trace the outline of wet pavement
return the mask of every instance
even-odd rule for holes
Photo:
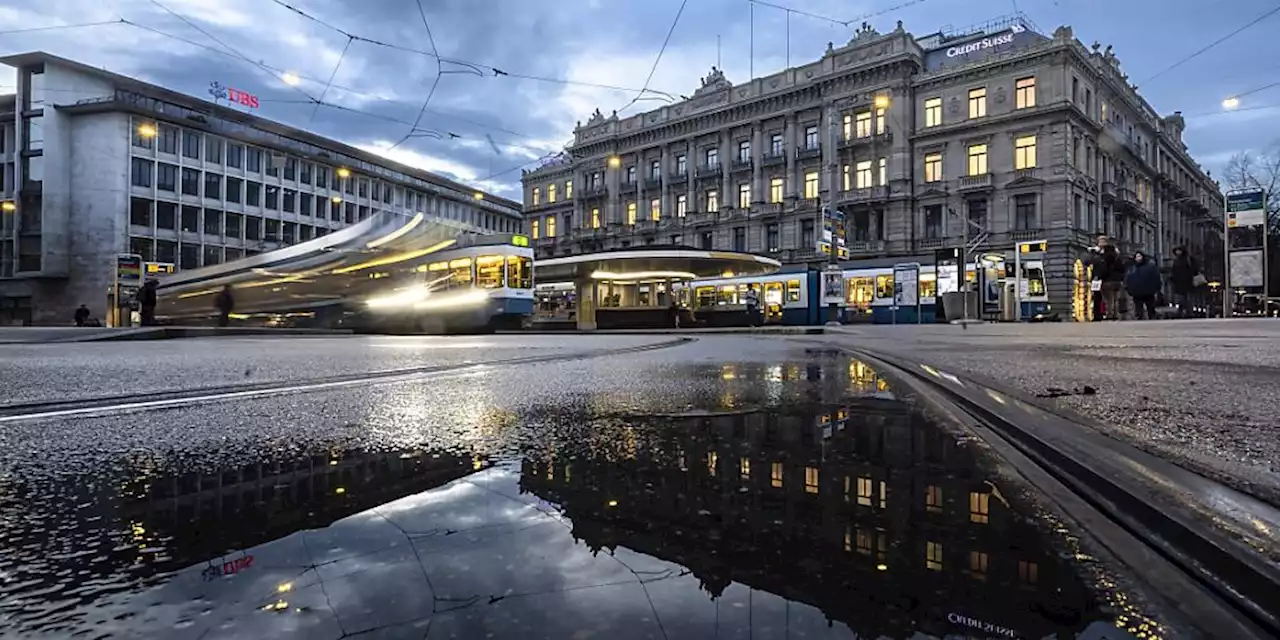
[[[437,371],[409,379],[212,401],[148,411],[104,409],[87,417],[12,421],[0,429],[0,637],[308,638],[760,638],[1125,637],[1095,634],[1115,623],[1141,633],[1162,632],[1118,568],[1101,559],[980,443],[923,416],[894,380],[843,354],[777,338],[707,337],[685,345],[613,356]],[[277,343],[237,339],[191,346],[194,362],[164,362],[139,384],[204,381],[191,367],[234,373],[242,362],[256,363],[286,381],[316,376],[329,360],[349,371],[378,371],[434,359],[459,364],[536,352],[585,354],[625,342],[620,337],[532,340],[493,338],[302,339]],[[79,388],[55,374],[64,363],[88,357],[78,345],[43,352],[49,383],[29,397],[73,396]]]

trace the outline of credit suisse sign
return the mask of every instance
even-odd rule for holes
[[[978,61],[990,55],[1020,48],[1046,39],[1044,37],[1029,30],[1025,27],[1015,23],[1005,30],[975,39],[930,51],[926,54],[925,65],[927,70],[936,70],[946,66],[953,66]]]

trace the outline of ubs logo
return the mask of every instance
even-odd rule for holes
[[[218,565],[210,561],[208,566],[201,572],[202,578],[206,581],[210,581],[223,576],[235,574],[250,568],[254,559],[253,555],[247,555],[236,559],[224,562]]]
[[[210,83],[209,93],[217,100],[223,99],[255,109],[260,106],[259,98],[255,95],[229,87],[217,81]]]

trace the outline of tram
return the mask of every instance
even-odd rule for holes
[[[449,220],[382,212],[355,225],[303,243],[221,264],[177,273],[159,278],[157,320],[171,324],[210,324],[218,319],[213,300],[228,285],[235,301],[232,325],[343,328],[364,332],[469,333],[521,326],[533,310],[532,253],[524,236],[471,234]]]

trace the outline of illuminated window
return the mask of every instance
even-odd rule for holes
[[[985,580],[988,568],[988,554],[977,551],[969,551],[969,572],[976,578]]]
[[[780,203],[783,201],[784,193],[784,178],[772,178],[770,181],[770,194],[769,198],[771,203]]]
[[[1036,106],[1036,81],[1034,77],[1029,77],[1016,80],[1015,85],[1015,108],[1020,109],[1032,107]]]
[[[851,525],[846,525],[844,536],[844,550],[847,552],[851,551],[853,547],[853,533]]]
[[[990,514],[989,508],[990,494],[975,492],[969,493],[969,501],[970,521],[974,523],[988,523]]]
[[[781,488],[783,485],[783,478],[784,470],[783,463],[779,462],[773,462],[771,465],[771,486],[775,488]]]
[[[627,225],[633,225],[636,223],[637,215],[637,202],[627,202],[626,213]]]
[[[660,199],[654,199],[650,200],[650,216],[651,220],[656,221],[660,220],[661,216],[661,204]]]
[[[987,144],[977,144],[968,146],[967,156],[968,158],[968,176],[979,176],[987,173]]]
[[[681,194],[676,197],[676,216],[682,218],[686,216],[687,212],[687,194]]]
[[[852,137],[852,116],[848,114],[843,115],[842,130],[843,140],[850,140]]]
[[[864,506],[872,506],[873,484],[871,477],[857,477],[857,504]]]
[[[841,182],[843,191],[848,191],[852,189],[852,180],[851,167],[848,163],[841,166],[841,172],[842,178]]]
[[[1015,139],[1015,169],[1022,169],[1033,168],[1037,166],[1036,149],[1037,139],[1035,135],[1019,137]]]
[[[881,157],[878,161],[878,173],[879,183],[882,187],[887,185],[887,158]]]
[[[751,186],[747,183],[739,184],[738,193],[738,208],[743,209],[749,209],[751,201]]]
[[[534,240],[539,239],[540,235],[540,224],[539,220],[533,220],[531,223],[531,235]]]
[[[872,186],[872,164],[870,160],[858,161],[856,165],[855,184],[856,188],[860,189],[867,188]]]
[[[571,466],[568,464],[566,464],[563,471],[563,480],[566,484],[571,482]],[[571,197],[569,192],[570,190],[568,187],[566,190],[566,198]]]
[[[875,280],[876,298],[885,299],[894,297],[894,284],[893,275],[888,274],[886,275],[877,275]]]
[[[706,212],[716,212],[719,208],[718,190],[708,190],[706,193]]]
[[[799,302],[801,297],[801,280],[787,280],[787,302]]]
[[[567,180],[565,184],[565,198],[570,200],[573,196],[573,180]]]
[[[557,220],[555,216],[549,216],[546,220],[546,237],[550,238],[554,238],[556,235],[556,224]]]
[[[718,457],[715,451],[710,451],[707,455],[707,459],[706,459],[708,471],[711,476],[715,476],[717,472]]]
[[[448,263],[448,267],[450,271],[450,276],[449,287],[465,287],[470,285],[472,281],[472,266],[470,258],[461,258],[453,260]]]
[[[554,183],[548,185],[547,189],[548,203],[552,203],[556,202],[556,186]]]
[[[819,175],[817,171],[804,173],[804,197],[811,199],[817,198],[819,193]]]
[[[942,153],[933,153],[925,155],[924,164],[925,183],[937,182],[943,180]]]
[[[501,288],[503,285],[504,257],[498,255],[476,257],[476,285],[481,288]]]
[[[536,206],[540,204],[541,200],[541,192],[539,188],[535,187],[532,191],[532,205]]]
[[[969,114],[969,118],[978,118],[986,116],[986,88],[979,88],[971,89],[968,94]]]
[[[814,467],[805,467],[805,488],[806,492],[815,494],[819,492],[819,488],[818,484],[819,480],[819,470]]]
[[[943,567],[943,549],[942,544],[930,541],[926,541],[926,568],[930,570],[941,571]]]
[[[929,485],[926,489],[926,511],[932,513],[940,513],[942,509],[942,487],[935,485]]]
[[[881,135],[885,133],[885,118],[886,112],[885,108],[876,108],[875,115],[876,121],[875,126],[876,134]]]
[[[864,111],[856,114],[855,121],[855,136],[859,138],[869,137],[871,134],[871,111]]]
[[[600,215],[600,208],[592,208],[590,213],[591,217],[591,227],[594,229],[599,229],[601,224]]]
[[[933,127],[942,125],[942,100],[939,96],[934,98],[930,98],[925,101],[925,127]]]
[[[750,478],[751,466],[749,458],[744,457],[740,459],[740,472],[741,478],[745,480]]]
[[[1035,585],[1038,581],[1038,566],[1035,562],[1020,560],[1018,564],[1018,577],[1020,582],[1029,585]]]
[[[686,458],[686,454],[682,448],[677,450],[677,457],[678,465],[679,469],[683,472],[688,470]]]

